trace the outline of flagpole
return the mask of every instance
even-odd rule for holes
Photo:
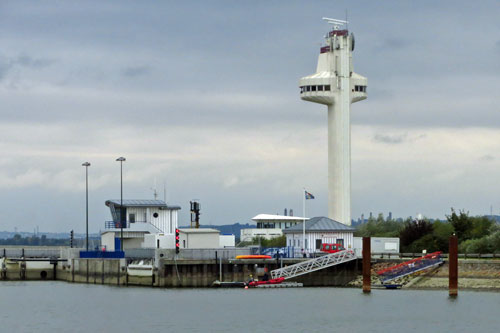
[[[303,227],[303,238],[302,247],[305,254],[305,227],[306,219],[305,204],[306,198],[305,200],[306,195],[306,191],[304,187],[303,192]]]

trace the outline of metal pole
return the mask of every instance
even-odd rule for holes
[[[302,247],[303,251],[302,255],[304,255],[305,251],[305,226],[306,220],[305,203],[305,198],[306,192],[304,188],[303,195],[302,194],[303,198],[303,238]]]
[[[88,166],[86,166],[86,250],[88,253],[89,249],[89,242],[88,223]]]
[[[123,200],[123,162],[127,160],[123,157],[119,157],[119,158],[115,160],[120,162],[120,213],[120,250],[123,251]]]
[[[88,162],[86,162],[81,165],[84,166],[85,166],[86,170],[86,250],[88,253],[89,249],[88,228],[88,168],[91,164]]]
[[[123,166],[122,168],[123,162],[124,161],[120,160],[120,177],[121,191],[120,210],[120,229],[121,227],[120,235],[120,250],[123,251],[123,205],[123,176],[122,178],[123,172]]]

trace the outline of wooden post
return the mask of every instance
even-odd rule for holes
[[[366,293],[370,293],[371,291],[371,241],[370,237],[363,237],[362,263],[363,279],[363,292]]]
[[[457,236],[450,236],[449,241],[449,254],[448,258],[449,274],[449,296],[458,296],[458,240]]]

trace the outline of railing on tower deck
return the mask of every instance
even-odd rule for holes
[[[119,220],[118,222],[112,221],[105,221],[105,229],[119,229],[121,228]],[[123,224],[123,228],[129,228],[130,226],[130,222],[125,222],[124,220]]]

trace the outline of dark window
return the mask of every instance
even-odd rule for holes
[[[316,249],[320,249],[321,247],[322,243],[321,239],[316,239]]]
[[[135,218],[135,214],[129,214],[129,222],[131,223],[135,223],[136,219]]]
[[[337,239],[336,243],[342,246],[343,248],[344,244],[344,239]]]
[[[312,91],[316,91],[316,86],[312,86]]]
[[[318,91],[323,91],[324,86],[323,85],[319,85],[318,87]]]
[[[311,91],[311,86],[306,86],[306,91],[309,91],[307,92]]]
[[[356,84],[355,89],[356,92],[359,91],[359,85],[358,87]]]
[[[325,87],[325,91],[330,91],[330,85],[326,85]]]

